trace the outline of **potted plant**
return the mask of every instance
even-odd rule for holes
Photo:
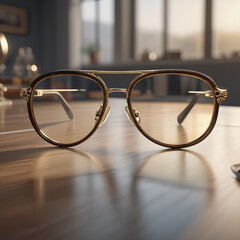
[[[82,48],[82,52],[88,55],[90,60],[90,63],[93,64],[97,64],[98,62],[98,52],[97,48],[94,44],[90,44],[87,46]]]

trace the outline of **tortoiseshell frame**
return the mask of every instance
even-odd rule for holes
[[[87,140],[96,130],[100,124],[103,118],[108,105],[108,97],[110,93],[115,92],[122,92],[126,94],[127,103],[130,116],[132,121],[141,133],[147,138],[153,142],[159,145],[170,148],[183,148],[191,146],[196,144],[200,142],[208,136],[214,127],[217,119],[218,114],[219,106],[222,100],[226,99],[227,95],[227,90],[219,89],[214,81],[209,77],[201,73],[193,71],[185,70],[178,70],[172,69],[170,70],[147,70],[125,71],[110,71],[84,70],[80,71],[70,70],[65,70],[57,71],[41,75],[31,83],[30,88],[22,90],[22,96],[26,97],[29,116],[32,124],[37,133],[45,140],[50,143],[56,145],[60,147],[69,147],[74,146],[83,142]],[[200,137],[195,140],[185,144],[176,145],[168,144],[159,141],[153,138],[144,131],[137,120],[135,115],[135,111],[132,106],[131,99],[131,94],[135,85],[140,81],[147,77],[155,76],[162,74],[178,74],[195,77],[202,80],[208,84],[214,94],[213,93],[214,108],[212,117],[211,122],[206,130]],[[39,82],[47,78],[60,75],[67,75],[82,76],[86,78],[90,79],[94,81],[101,87],[103,94],[103,103],[102,110],[94,127],[88,135],[79,141],[67,144],[57,142],[49,138],[42,132],[37,123],[34,115],[33,106],[33,97],[35,89]],[[140,74],[132,80],[128,88],[129,89],[113,88],[108,89],[106,85],[102,79],[97,74]]]

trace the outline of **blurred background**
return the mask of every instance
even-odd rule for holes
[[[206,74],[213,78],[221,88],[227,88],[229,92],[229,98],[224,103],[230,105],[239,105],[238,92],[240,73],[240,0],[234,0],[109,0],[0,0],[0,78],[0,82],[20,84],[30,81],[39,74],[60,69],[92,69],[115,70],[154,69],[172,68],[197,70]],[[124,86],[124,78],[114,79],[121,80]]]

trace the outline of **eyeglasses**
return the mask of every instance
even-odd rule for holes
[[[21,96],[26,98],[29,116],[33,126],[36,131],[43,139],[52,144],[62,147],[70,147],[81,143],[88,139],[106,120],[110,109],[108,105],[109,95],[113,93],[120,92],[125,94],[127,103],[126,110],[128,116],[130,120],[146,138],[157,144],[167,147],[174,148],[181,148],[191,146],[198,143],[208,136],[212,130],[216,122],[220,103],[227,98],[227,90],[219,89],[214,81],[206,75],[197,72],[185,70],[150,70],[128,71],[83,71],[63,70],[45,74],[40,76],[32,82],[29,89],[21,89]],[[115,75],[130,74],[136,75],[127,89],[119,88],[108,88],[99,75],[110,75]]]

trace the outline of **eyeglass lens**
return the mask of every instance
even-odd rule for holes
[[[138,123],[140,129],[153,139],[162,143],[176,145],[186,144],[195,140],[202,136],[208,129],[212,120],[214,109],[214,103],[213,94],[210,86],[204,81],[196,77],[192,76],[177,74],[160,74],[149,77],[143,79],[136,84],[133,89],[135,93],[131,98],[132,107],[138,112],[140,120]],[[136,96],[137,89],[139,94]]]
[[[59,75],[46,78],[37,84],[33,94],[33,113],[37,124],[43,134],[50,139],[63,144],[67,144],[77,142],[85,138],[94,128],[101,114],[104,98],[103,92],[99,84],[92,80],[83,76],[65,75]]]

